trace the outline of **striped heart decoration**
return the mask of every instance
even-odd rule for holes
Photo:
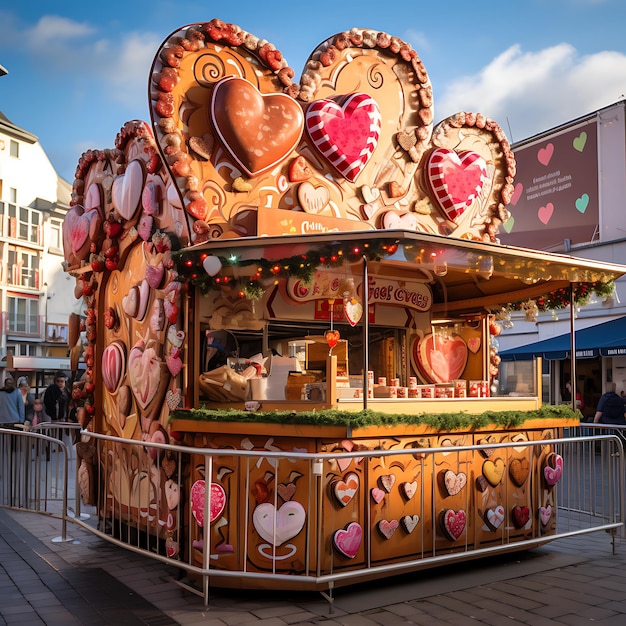
[[[485,160],[475,152],[468,151],[457,153],[452,150],[444,148],[435,148],[428,159],[427,176],[429,185],[436,199],[447,218],[453,221],[460,217],[481,193],[487,178],[487,169]]]
[[[353,93],[340,105],[329,99],[316,100],[308,107],[305,117],[305,126],[309,137],[315,147],[334,168],[350,182],[354,182],[370,159],[378,143],[381,130],[381,114],[377,103],[370,95],[363,93]]]

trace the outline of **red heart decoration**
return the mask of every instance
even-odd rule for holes
[[[316,148],[333,167],[349,181],[354,182],[364,168],[376,148],[381,133],[381,117],[378,105],[370,95],[362,93],[354,93],[349,96],[340,107],[334,100],[324,99],[313,102],[307,109],[305,123],[308,135]]]
[[[441,515],[442,528],[444,532],[450,539],[454,541],[458,539],[464,531],[466,523],[466,513],[462,509],[456,512],[448,508],[447,510],[443,511]]]
[[[529,507],[525,506],[515,506],[512,510],[513,522],[516,528],[519,529],[523,528],[528,522],[530,518],[530,511]]]
[[[206,486],[204,480],[197,480],[192,486],[190,494],[192,513],[197,522],[198,526],[204,526],[204,503]],[[225,507],[226,501],[226,495],[222,486],[215,483],[210,483],[210,523],[213,523],[222,513]]]
[[[335,330],[326,331],[325,336],[326,341],[330,349],[332,349],[338,344],[340,337],[339,331]]]
[[[448,337],[440,336],[434,337],[433,334],[428,334],[414,343],[414,358],[419,368],[428,380],[436,383],[449,382],[462,377],[468,358],[468,348],[463,338],[459,335],[453,333]]]
[[[303,131],[303,114],[301,108],[293,99],[282,93],[263,94],[253,85],[246,80],[235,77],[227,77],[215,85],[210,105],[213,122],[217,133],[222,143],[240,167],[251,177],[257,176],[271,169],[285,159],[295,148],[299,142]]]
[[[469,151],[458,153],[446,148],[435,148],[429,157],[427,167],[427,175],[429,184],[436,199],[447,218],[454,221],[464,213],[481,193],[487,177],[487,169],[485,160],[479,154]]]

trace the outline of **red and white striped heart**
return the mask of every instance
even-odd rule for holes
[[[480,195],[487,179],[487,168],[485,160],[477,153],[469,151],[457,153],[452,150],[444,148],[435,148],[428,159],[427,172],[428,182],[439,205],[447,218],[454,221],[464,213]]]
[[[370,95],[363,93],[353,93],[340,105],[333,100],[323,99],[314,102],[308,107],[305,117],[305,126],[309,137],[316,148],[333,167],[350,182],[355,181],[370,159],[378,143],[381,130],[381,114],[377,103]]]

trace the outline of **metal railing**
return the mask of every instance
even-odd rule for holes
[[[58,515],[118,545],[184,570],[200,583],[191,588],[208,604],[210,587],[246,584],[278,587],[284,583],[321,591],[332,603],[333,588],[355,582],[518,549],[524,550],[564,537],[605,530],[613,543],[625,535],[624,450],[621,438],[614,434],[589,435],[570,428],[562,438],[445,447],[340,451],[325,454],[278,450],[268,442],[263,448],[244,445],[245,450],[195,448],[137,441],[82,432],[82,452],[73,454],[62,440],[42,434],[0,430],[2,461],[0,477],[0,505],[51,513],[49,490],[37,492],[35,485],[47,484],[54,475],[51,463],[41,459],[44,445],[63,462],[63,499]],[[33,448],[42,467],[32,485],[27,466]],[[80,514],[84,504],[98,512],[97,519]],[[68,460],[75,458],[76,480],[68,472]],[[494,464],[495,478],[486,470],[489,460]],[[74,495],[74,515],[66,506]],[[441,514],[451,517],[446,525],[441,523]],[[391,495],[402,493],[391,507]],[[442,477],[450,482],[445,492]]]

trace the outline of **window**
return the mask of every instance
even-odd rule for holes
[[[20,333],[35,335],[39,334],[39,298],[32,298],[8,296],[8,318],[7,322],[9,331]]]
[[[50,219],[48,225],[49,223],[48,234],[47,232],[48,238],[46,242],[49,250],[62,252],[63,248],[62,237],[62,224],[60,220]]]
[[[37,356],[37,346],[32,344],[26,343],[20,343],[16,344],[11,344],[7,346],[7,352],[11,352],[15,356]]]
[[[40,211],[26,207],[21,207],[14,204],[8,204],[8,213],[10,220],[10,234],[9,236],[33,243],[39,244],[40,240],[39,234],[42,221],[42,214]]]
[[[10,143],[10,156],[12,157],[19,158],[19,144],[16,140],[11,140]]]
[[[36,289],[39,289],[39,255],[36,253],[32,253],[11,247],[8,252],[8,275],[7,277],[9,284]]]

